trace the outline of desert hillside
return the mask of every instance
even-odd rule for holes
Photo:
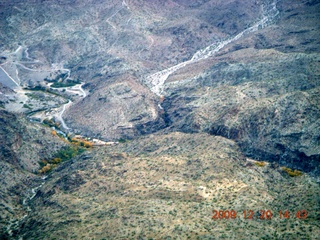
[[[5,0],[0,2],[0,175],[0,238],[7,239],[315,239],[319,236],[320,114],[320,45],[319,36],[320,2],[316,0],[148,0],[49,0],[9,1]]]

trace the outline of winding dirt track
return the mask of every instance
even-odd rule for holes
[[[33,72],[40,72],[45,71],[40,68],[34,69],[25,66],[24,64],[35,63],[39,63],[40,61],[29,57],[28,48],[20,46],[13,52],[8,54],[8,60],[0,65],[0,74],[2,74],[5,79],[7,85],[18,93],[23,101],[23,103],[26,103],[28,99],[27,95],[24,94],[29,92],[21,88],[20,84],[21,84],[19,76],[19,69],[17,66],[21,67],[26,70]],[[51,117],[55,116],[59,122],[60,120],[62,127],[66,130],[71,129],[68,127],[63,119],[63,115],[67,109],[71,106],[73,102],[69,99],[68,102],[62,105],[59,110],[51,115]],[[69,92],[76,94],[80,94],[81,98],[86,98],[87,94],[82,87],[85,84],[83,83],[70,87],[65,87],[64,89]],[[62,64],[53,64],[51,67],[51,72],[53,73],[57,71],[66,72],[67,74],[67,79],[71,79],[70,74],[71,76],[71,70],[63,67]],[[8,63],[12,63],[15,67],[17,80],[14,79],[2,66]],[[27,59],[31,61],[22,61],[18,60],[16,55],[21,52],[24,52],[26,60]],[[51,83],[48,84],[49,88],[52,83]]]

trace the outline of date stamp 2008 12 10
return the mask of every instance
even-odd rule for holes
[[[271,220],[273,217],[277,216],[281,219],[297,218],[298,219],[306,219],[309,213],[305,210],[299,210],[295,212],[290,212],[287,210],[284,211],[280,210],[277,214],[272,212],[271,210],[260,210],[256,211],[250,210],[245,210],[240,213],[234,210],[213,210],[213,214],[212,219],[233,219],[240,218],[240,216],[244,219],[251,220],[255,219],[264,220]]]

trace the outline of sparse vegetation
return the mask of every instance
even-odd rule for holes
[[[42,97],[38,95],[40,94],[33,93],[26,93],[24,94],[30,98],[37,100],[42,100]]]
[[[55,168],[56,166],[62,162],[67,161],[74,157],[75,157],[85,151],[85,148],[77,146],[68,146],[63,148],[55,154],[54,155],[52,159],[46,160],[41,160],[39,164],[40,164],[40,170],[38,171],[40,174],[44,174],[49,172]]]
[[[87,148],[91,148],[93,147],[93,143],[87,140],[83,139],[76,138],[72,138],[71,141],[72,144],[76,146],[81,146]]]
[[[289,176],[294,177],[301,176],[302,174],[302,172],[297,170],[293,170],[289,168],[285,167],[282,167],[282,170],[288,173]]]
[[[123,138],[121,138],[117,141],[120,143],[125,143],[127,140]]]
[[[44,86],[38,86],[40,85],[33,87],[23,88],[26,90],[34,91],[38,91],[53,94],[51,95],[61,96],[58,91],[54,91],[54,90]]]
[[[25,104],[23,104],[23,108],[32,109],[30,106],[31,105]]]
[[[75,161],[61,173],[61,181],[68,182],[64,188],[67,192],[62,191],[54,195],[59,198],[58,203],[68,207],[79,214],[89,227],[111,229],[108,234],[128,236],[139,227],[145,229],[144,236],[148,238],[154,237],[155,232],[159,231],[159,238],[163,237],[163,229],[166,229],[168,236],[180,236],[185,239],[188,233],[192,240],[196,235],[203,237],[214,228],[222,232],[216,235],[220,237],[230,238],[232,232],[240,232],[242,228],[249,234],[259,234],[262,228],[268,228],[272,229],[280,224],[276,209],[286,208],[293,209],[298,199],[305,209],[314,201],[308,198],[302,199],[302,195],[314,194],[314,188],[310,185],[311,189],[305,189],[302,185],[292,186],[292,181],[279,174],[277,169],[271,169],[267,163],[264,167],[270,171],[266,174],[246,168],[231,160],[230,156],[237,157],[237,152],[228,146],[224,144],[224,139],[194,134],[192,136],[184,135],[183,139],[184,145],[172,152],[172,146],[180,140],[167,137],[154,136],[150,139],[141,139],[118,145],[109,153],[103,148],[92,151],[89,155],[93,156],[94,161]],[[271,221],[249,221],[243,218],[244,204],[256,212],[260,209],[270,209],[274,215]],[[225,220],[212,220],[208,223],[207,219],[211,219],[211,213],[213,209],[222,210],[234,209],[239,217],[237,221]],[[162,146],[161,152],[157,150],[144,151],[145,147],[152,146],[153,141]],[[222,157],[215,150],[222,148],[229,154]],[[286,219],[288,225],[295,222],[294,213],[290,219]],[[205,141],[209,141],[213,144],[201,149]],[[70,185],[78,189],[69,195]],[[240,173],[236,180],[232,171]],[[189,137],[198,142],[184,141]],[[204,181],[209,176],[215,176],[209,181]],[[290,195],[293,190],[297,193],[296,197]],[[261,205],[257,206],[251,203],[259,201]],[[292,230],[284,229],[282,235]],[[79,181],[88,183],[80,186]],[[86,236],[85,232],[78,228],[81,233]],[[194,178],[199,171],[200,177]],[[271,195],[275,200],[269,201]],[[186,231],[188,227],[193,233]],[[240,190],[245,189],[246,195]],[[193,151],[188,151],[192,145]],[[302,222],[308,226],[309,222]],[[308,236],[303,232],[301,236]],[[119,220],[116,226],[115,219]],[[89,201],[94,207],[88,205]],[[299,227],[294,225],[291,229]],[[126,229],[125,233],[120,229]],[[131,237],[137,238],[137,234]],[[85,181],[80,180],[85,177]]]
[[[264,167],[266,164],[266,162],[262,162],[264,161],[260,162],[255,162],[255,165],[259,167]]]
[[[53,83],[51,86],[51,87],[56,88],[71,87],[77,85],[75,84],[80,84],[80,81],[78,80],[67,79],[68,75],[67,73],[60,73],[53,79],[46,78],[44,79],[45,81]]]
[[[60,123],[56,122],[52,119],[47,119],[47,118],[43,120],[43,124],[44,124],[50,127],[55,127],[56,129],[60,129],[60,125],[61,127]]]
[[[13,12],[8,0],[1,11],[4,20],[0,27],[5,35],[1,44],[3,69],[22,86],[38,86],[26,97],[19,91],[19,98],[8,97],[1,91],[8,108],[20,110],[25,102],[32,110],[24,108],[21,112],[31,112],[33,119],[53,118],[57,120],[63,117],[73,133],[62,141],[59,123],[49,119],[45,124],[55,130],[47,129],[39,124],[12,124],[9,129],[1,132],[1,195],[0,208],[9,213],[0,215],[0,227],[14,236],[0,236],[12,239],[213,239],[312,239],[319,235],[319,185],[316,178],[295,170],[317,164],[318,131],[319,81],[319,41],[314,40],[318,35],[318,1],[259,1],[259,5],[248,1],[229,1],[225,3],[211,0],[181,1],[158,1],[114,1],[89,3],[79,0],[38,9],[39,4],[18,4]],[[103,140],[119,139],[120,144],[111,144],[91,149],[93,143],[87,139],[72,138],[75,132]],[[273,220],[243,219],[243,211],[251,209],[256,217],[262,209],[272,211]],[[238,213],[235,219],[213,219],[211,214],[214,209],[230,213],[231,209]],[[85,88],[62,89],[77,84],[68,77],[84,76]],[[309,214],[307,219],[296,219],[297,209],[307,209]],[[42,174],[53,173],[45,179],[29,173],[29,167]],[[279,219],[279,210],[290,211],[290,219]],[[1,112],[0,117],[3,126],[11,125],[13,117],[6,119]],[[18,220],[13,229],[5,225],[14,218]],[[50,78],[46,83],[40,82],[46,76]],[[29,195],[33,198],[26,202],[23,198]],[[279,163],[292,168],[280,168]],[[269,162],[256,161],[252,159],[262,159]],[[41,159],[41,169],[36,163]],[[21,39],[21,31],[27,34]]]
[[[72,158],[84,152],[85,150],[84,148],[75,146],[68,146],[63,148],[54,155],[54,158],[61,158],[63,162],[64,161],[70,160]]]
[[[42,167],[39,171],[40,174],[44,174],[48,173],[57,166],[55,165],[57,164],[53,164],[47,163],[46,165]]]
[[[75,81],[59,82],[55,82],[50,86],[53,88],[59,88],[70,87],[74,86],[81,83],[80,82],[80,81],[77,80]]]

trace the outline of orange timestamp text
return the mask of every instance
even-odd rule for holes
[[[270,220],[274,217],[277,216],[281,219],[297,218],[298,219],[307,219],[308,213],[306,210],[299,210],[295,212],[290,212],[287,210],[283,211],[281,210],[276,213],[274,213],[270,210],[260,210],[256,211],[250,210],[245,210],[240,213],[234,210],[213,210],[213,214],[212,219],[234,219],[241,218],[249,220],[257,219],[262,220]]]

